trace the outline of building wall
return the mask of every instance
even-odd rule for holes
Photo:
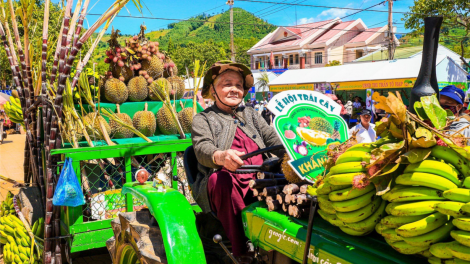
[[[341,64],[343,64],[343,60],[344,46],[335,46],[337,47],[332,47],[328,49],[328,54],[327,59],[328,63],[330,61],[336,60],[341,62]]]

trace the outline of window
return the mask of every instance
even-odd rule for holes
[[[289,55],[289,64],[292,65],[293,63],[293,55]]]
[[[295,54],[295,64],[299,64],[299,54]]]
[[[361,50],[356,50],[356,59],[357,59],[363,56],[363,51]]]
[[[320,64],[324,63],[322,61],[322,52],[316,52],[315,55],[315,64]]]
[[[274,63],[276,66],[279,65],[279,58],[280,57],[276,56],[274,58]]]

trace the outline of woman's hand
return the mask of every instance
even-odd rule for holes
[[[214,152],[214,160],[217,165],[222,166],[226,168],[231,171],[234,171],[241,167],[245,163],[240,158],[240,156],[244,155],[245,153],[230,149],[229,150],[223,151],[218,151]]]

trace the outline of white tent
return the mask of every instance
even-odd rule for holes
[[[421,64],[421,56],[417,56],[412,58],[389,61],[368,62],[360,63],[353,63],[339,66],[294,70],[288,70],[271,82],[269,86],[276,85],[305,84],[320,83],[343,82],[373,80],[380,80],[410,78],[417,78]],[[438,55],[436,61],[438,82],[465,82],[468,74],[461,66],[449,57],[445,55]]]

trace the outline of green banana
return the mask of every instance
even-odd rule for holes
[[[349,228],[359,232],[363,232],[370,231],[374,230],[376,224],[379,223],[381,218],[385,215],[384,211],[387,203],[386,201],[379,199],[381,200],[381,204],[377,210],[370,216],[364,220],[354,223],[345,223],[345,225]]]
[[[454,261],[453,264],[470,264],[470,261],[467,261],[456,258],[454,258],[453,261]]]
[[[24,237],[22,237],[21,240],[21,245],[25,247],[29,247],[30,245],[30,240]]]
[[[333,174],[327,177],[327,180],[330,184],[335,185],[346,185],[351,186],[352,184],[353,178],[357,175],[361,175],[362,173],[353,172],[353,173]]]
[[[470,217],[463,217],[459,218],[453,219],[453,223],[458,229],[466,231],[470,231]]]
[[[409,188],[409,186],[403,185],[395,185],[392,189],[386,192],[385,194],[381,195],[382,198],[386,200],[388,200],[388,198],[391,194],[391,192],[395,192],[401,189],[405,188]]]
[[[319,205],[320,209],[321,209],[326,212],[326,213],[335,215],[336,213],[336,211],[331,207],[326,206],[324,203],[319,203]]]
[[[458,258],[463,260],[470,261],[470,247],[465,246],[459,243],[455,244],[449,244],[448,243],[447,248],[454,257]]]
[[[428,233],[422,235],[411,237],[404,237],[404,241],[408,244],[412,246],[430,246],[430,245],[444,240],[448,238],[451,231],[454,227],[450,220],[449,222],[434,230]]]
[[[395,242],[390,244],[395,250],[402,254],[410,255],[412,254],[416,254],[423,251],[428,249],[427,245],[426,247],[419,246],[421,247],[419,247],[411,246],[405,242],[403,241],[398,241],[400,242]]]
[[[377,223],[375,227],[376,232],[381,235],[382,235],[383,232],[388,229],[387,227],[380,223]]]
[[[426,258],[435,257],[430,253],[429,249],[427,250],[426,250],[417,254],[421,255]]]
[[[454,259],[441,259],[433,256],[428,258],[428,262],[431,264],[455,264]]]
[[[44,218],[40,217],[38,221],[39,221],[38,229],[36,234],[35,235],[41,238],[44,236]]]
[[[444,197],[450,200],[458,202],[466,203],[470,202],[470,189],[460,188],[457,188],[453,189],[447,190],[443,192],[443,197]]]
[[[350,200],[342,201],[331,202],[332,205],[336,212],[349,212],[357,210],[364,207],[369,204],[375,199],[381,199],[375,195],[375,191],[373,190],[366,194]]]
[[[352,229],[345,226],[340,226],[339,228],[345,233],[352,236],[364,236],[370,234],[373,230],[373,229],[365,231],[357,231]]]
[[[443,259],[452,259],[453,257],[453,256],[447,248],[450,244],[460,244],[456,241],[451,241],[453,242],[442,243],[438,243],[431,245],[431,247],[429,249],[430,252],[436,257]]]
[[[359,143],[357,144],[356,144],[347,149],[345,152],[355,151],[370,152],[375,148],[370,144],[372,143]]]
[[[348,162],[363,162],[369,163],[370,161],[371,156],[370,153],[362,151],[349,151],[345,152],[338,157],[335,164],[336,165]]]
[[[393,189],[387,193],[391,193],[386,197],[389,202],[405,202],[412,201],[435,200],[446,200],[442,195],[442,191],[431,188],[419,186],[407,186],[407,188],[401,188],[397,190]]]
[[[397,203],[389,203],[386,209],[387,213],[396,216],[414,216],[419,215],[430,214],[435,212],[434,205],[442,201],[419,201],[421,202]]]
[[[337,174],[354,173],[360,172],[364,172],[367,170],[363,164],[362,162],[346,162],[348,163],[344,163],[333,166],[330,170],[329,173],[333,175]]]
[[[452,167],[444,162],[433,160],[425,160],[418,163],[410,164],[405,168],[404,173],[410,173],[417,172],[428,173],[438,175],[443,177],[451,181],[458,186],[461,186],[461,183],[459,179],[459,173]]]
[[[32,233],[35,234],[36,234],[39,222],[37,219],[33,225],[32,229]]]
[[[462,185],[464,186],[462,187],[469,188],[470,188],[470,177],[466,177],[464,180]]]
[[[324,211],[324,210],[321,209],[317,210],[317,211],[321,218],[333,225],[336,226],[343,226],[342,222],[333,214],[329,214]]]
[[[328,200],[328,195],[317,195],[317,197],[320,208],[329,214],[336,214],[336,212],[334,209],[332,203],[331,205],[331,201]]]
[[[455,230],[451,231],[451,233],[452,238],[453,238],[461,244],[466,246],[470,246],[470,232],[461,230]]]
[[[413,237],[422,235],[430,232],[440,227],[445,224],[448,220],[448,216],[441,213],[434,213],[420,220],[398,227],[396,230],[399,235],[403,237]]]
[[[346,224],[359,222],[367,218],[373,214],[380,207],[382,199],[376,198],[374,201],[364,207],[354,211],[348,212],[337,212],[336,214],[338,218]]]
[[[467,203],[463,205],[460,209],[462,212],[466,213],[470,213],[470,203]]]
[[[465,205],[464,203],[449,201],[444,201],[446,202],[442,202],[435,205],[434,209],[439,212],[457,218],[462,217],[468,215],[460,210],[463,205]]]
[[[449,163],[453,165],[460,173],[460,175],[465,176],[470,175],[470,165],[468,161],[454,150],[452,148],[437,145],[431,148],[431,153],[430,155],[438,159],[444,160],[447,163]]]
[[[344,189],[339,190],[329,193],[329,200],[332,201],[343,201],[355,198],[365,194],[371,191],[375,188],[373,184],[369,184],[368,186],[362,189],[351,187]]]
[[[456,184],[449,180],[443,177],[436,175],[428,173],[414,172],[416,173],[410,173],[399,175],[396,179],[396,184],[408,185],[412,185],[410,186],[416,185],[428,187],[444,191],[450,189],[459,188]]]
[[[390,228],[394,229],[409,223],[415,222],[420,220],[428,216],[428,215],[405,216],[397,216],[389,215],[381,219],[381,224],[382,224],[388,228]]]
[[[404,239],[396,233],[395,229],[387,229],[383,231],[382,231],[381,235],[385,238],[389,240],[394,242],[403,241]]]
[[[344,189],[350,186],[348,185],[333,185],[329,183],[326,181],[317,188],[317,194],[328,194],[332,192],[333,191]]]

